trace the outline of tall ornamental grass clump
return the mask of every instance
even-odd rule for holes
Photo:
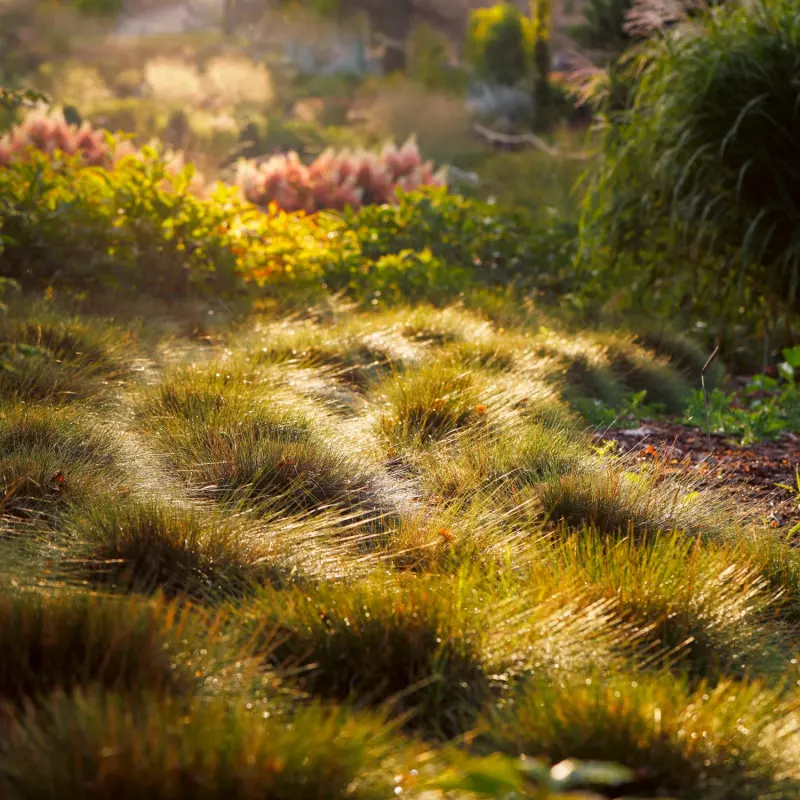
[[[685,288],[695,294],[702,286],[719,297],[749,289],[768,294],[772,301],[800,308],[800,141],[800,6],[793,0],[755,0],[751,3],[728,3],[681,24],[646,45],[628,64],[636,76],[631,105],[611,118],[605,145],[605,156],[587,197],[583,228],[584,243],[595,256],[609,246],[614,250],[638,253],[636,269],[651,273],[660,264],[673,281],[692,263],[694,284]],[[659,242],[658,248],[642,244]]]

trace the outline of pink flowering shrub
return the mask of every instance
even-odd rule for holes
[[[130,141],[112,141],[103,130],[95,128],[86,121],[79,126],[69,124],[60,111],[33,110],[17,125],[0,138],[0,166],[25,160],[32,149],[52,155],[59,151],[70,156],[80,156],[82,161],[89,166],[111,167],[116,160],[135,151]]]
[[[104,129],[95,127],[86,120],[79,126],[67,122],[61,111],[36,109],[0,138],[0,167],[28,161],[35,151],[51,156],[61,153],[71,158],[78,158],[82,165],[110,169],[116,166],[125,158],[132,157],[139,159],[152,158],[155,152],[159,152],[159,158],[164,164],[167,176],[173,177],[183,174],[187,166],[182,151],[162,151],[158,148],[137,148],[130,140],[111,135]],[[203,176],[193,170],[188,189],[194,194],[201,196],[208,193]]]
[[[432,163],[423,161],[416,143],[410,140],[400,148],[389,144],[379,153],[362,150],[358,151],[325,152],[309,165],[303,164],[295,152],[274,156],[263,162],[243,161],[238,166],[236,182],[243,190],[247,199],[258,206],[267,207],[273,204],[287,212],[300,211],[311,213],[324,209],[343,210],[347,207],[355,209],[365,205],[394,203],[398,189],[409,192],[422,187],[446,185],[442,173],[435,173]]]

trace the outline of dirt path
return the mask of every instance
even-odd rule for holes
[[[745,447],[738,446],[723,435],[713,433],[710,438],[702,431],[675,424],[646,424],[632,430],[610,430],[596,436],[600,440],[617,442],[618,452],[630,454],[637,462],[659,460],[670,471],[694,473],[704,484],[718,488],[730,494],[733,499],[752,508],[755,516],[776,528],[791,528],[800,521],[800,507],[792,492],[779,485],[795,486],[800,465],[800,437],[788,435],[776,442],[761,442]]]

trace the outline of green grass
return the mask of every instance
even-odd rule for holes
[[[800,619],[800,568],[794,551],[776,533],[740,523],[745,510],[657,461],[650,469],[596,448],[579,414],[580,398],[629,401],[634,390],[677,404],[700,356],[683,343],[672,346],[628,334],[544,327],[521,310],[502,319],[477,310],[398,307],[357,313],[333,299],[287,318],[267,311],[230,322],[199,325],[197,308],[170,320],[162,307],[141,321],[137,348],[143,369],[118,382],[120,365],[130,363],[128,349],[90,350],[91,378],[69,404],[53,393],[8,395],[0,409],[2,590],[0,794],[8,798],[85,797],[352,797],[423,796],[442,775],[468,800],[479,778],[521,788],[520,753],[554,762],[567,757],[616,761],[637,771],[630,792],[687,798],[793,796],[800,790],[800,769],[786,733],[795,723],[795,627]],[[88,315],[81,331],[100,329]]]
[[[782,680],[793,652],[785,627],[779,624],[778,604],[780,596],[760,574],[757,563],[747,563],[728,548],[712,550],[679,534],[655,536],[641,542],[630,536],[622,540],[610,539],[594,530],[582,530],[557,543],[532,569],[532,583],[549,580],[584,586],[589,598],[614,600],[616,613],[639,631],[634,641],[645,665],[666,665],[695,679],[718,679],[726,675],[757,675]]]
[[[512,702],[485,720],[484,746],[511,754],[542,755],[556,761],[569,757],[623,762],[637,771],[639,790],[646,795],[660,789],[680,798],[757,798],[773,792],[795,795],[795,784],[783,776],[795,770],[791,741],[797,730],[793,705],[786,703],[779,690],[769,690],[756,683],[722,682],[715,687],[705,686],[689,691],[682,682],[668,676],[622,673],[611,679],[592,677],[553,681],[545,677],[532,681]]]
[[[95,397],[107,384],[118,382],[128,374],[130,357],[135,343],[133,335],[100,322],[77,319],[62,319],[52,314],[39,312],[27,317],[0,317],[0,398],[18,401],[43,401],[59,403]]]
[[[19,518],[50,518],[60,514],[70,506],[83,503],[98,493],[124,493],[127,489],[121,441],[110,426],[96,417],[88,410],[75,407],[52,409],[34,405],[6,405],[0,411],[0,479],[2,486],[0,509],[3,514]]]
[[[191,708],[172,702],[133,704],[115,695],[56,696],[42,708],[26,713],[10,733],[0,757],[0,785],[6,798],[51,798],[54,785],[65,796],[99,800],[111,797],[133,800],[144,796],[166,800],[227,797],[238,800],[261,797],[291,800],[322,800],[327,797],[378,800],[393,795],[396,774],[410,781],[410,771],[426,770],[424,755],[391,734],[379,719],[356,717],[344,711],[311,707],[285,719],[265,705],[257,709],[231,708],[224,702],[200,703]]]
[[[135,598],[111,598],[75,591],[5,590],[0,596],[0,614],[3,623],[0,638],[0,695],[5,702],[20,704],[60,691],[79,689],[101,689],[114,692],[189,696],[203,690],[204,683],[222,685],[227,659],[229,668],[245,657],[244,647],[225,653],[228,641],[218,621],[159,601],[145,603]]]

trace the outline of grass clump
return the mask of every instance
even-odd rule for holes
[[[591,662],[603,665],[611,656],[611,645],[617,634],[606,604],[586,601],[580,591],[569,591],[555,602],[551,585],[547,594],[527,591],[518,586],[491,586],[462,571],[450,576],[378,575],[357,584],[335,583],[317,585],[316,590],[267,591],[242,613],[248,624],[261,632],[270,651],[268,664],[283,670],[296,669],[302,688],[323,697],[381,706],[400,716],[410,728],[437,739],[448,739],[470,730],[482,708],[502,692],[505,684],[526,673],[546,668],[564,669]]]
[[[83,503],[96,494],[103,494],[112,486],[124,491],[126,485],[120,439],[107,427],[94,420],[87,412],[73,407],[56,409],[34,406],[5,406],[0,412],[0,510],[5,514],[19,518],[51,518],[72,505]]]
[[[303,590],[265,593],[244,612],[253,625],[271,634],[265,639],[273,666],[298,670],[302,687],[324,697],[374,704],[387,703],[394,712],[409,714],[410,726],[447,739],[469,728],[490,696],[489,678],[481,657],[481,634],[476,620],[471,621],[461,604],[468,598],[452,581],[435,581],[413,578],[399,582],[386,575],[364,585],[320,585],[312,595]]]
[[[357,390],[364,390],[391,372],[403,368],[403,353],[391,332],[382,332],[379,328],[371,332],[359,330],[357,326],[340,325],[332,328],[326,328],[306,323],[290,326],[285,324],[271,328],[258,335],[252,343],[255,350],[252,360],[257,364],[297,364],[318,369],[325,374]]]
[[[721,540],[728,539],[745,528],[737,517],[737,513],[724,499],[712,492],[700,491],[687,479],[680,475],[660,474],[658,467],[648,471],[627,471],[624,461],[596,461],[594,468],[583,472],[572,472],[542,483],[535,488],[543,511],[551,522],[563,522],[572,527],[593,526],[607,534],[632,531],[637,534],[661,531],[669,532],[680,531],[690,536]]]
[[[645,663],[666,665],[697,680],[749,675],[780,679],[788,665],[791,648],[776,620],[779,595],[759,573],[756,563],[739,559],[734,550],[705,548],[680,534],[611,540],[593,530],[585,530],[556,544],[550,563],[547,558],[535,563],[548,571],[547,580],[583,585],[589,597],[615,600],[617,614],[642,632],[635,641]]]
[[[136,599],[95,596],[75,591],[3,591],[0,595],[0,698],[15,705],[60,690],[99,687],[107,691],[189,695],[201,689],[204,681],[219,683],[223,665],[219,660],[225,640],[217,622],[158,602],[144,603]]]
[[[579,676],[555,682],[544,677],[532,680],[508,706],[488,716],[484,724],[484,745],[514,755],[540,755],[556,761],[569,757],[616,762],[637,770],[639,794],[667,793],[678,798],[754,800],[768,796],[794,796],[797,790],[795,762],[789,742],[798,730],[791,699],[787,701],[779,689],[768,689],[757,683],[723,681],[714,687],[703,685],[689,691],[683,682],[669,675],[623,674],[601,679]]]
[[[241,590],[247,583],[278,577],[279,569],[272,570],[270,545],[245,520],[231,516],[223,517],[211,510],[153,500],[138,500],[119,503],[104,502],[71,517],[64,532],[80,559],[84,562],[87,573],[95,582],[141,592],[152,592],[159,589],[169,594],[179,593],[201,596]]]
[[[385,408],[378,419],[378,429],[390,445],[421,446],[439,441],[456,432],[486,420],[488,395],[482,393],[480,384],[474,373],[447,365],[431,364],[409,373],[391,378],[375,390],[384,400]]]
[[[381,800],[393,794],[396,774],[409,781],[411,769],[424,773],[428,769],[419,752],[399,739],[381,720],[356,716],[342,710],[311,707],[285,718],[269,704],[250,711],[219,700],[190,707],[173,702],[133,704],[116,695],[54,696],[43,708],[26,712],[9,733],[0,758],[0,789],[9,800],[32,800],[57,796],[102,800],[111,797],[127,800],[149,797],[155,800],[211,800],[223,796],[236,800],[271,798],[278,800],[321,800],[329,798]],[[414,795],[413,781],[406,794]]]
[[[97,323],[77,319],[4,317],[0,317],[0,398],[15,401],[43,401],[60,403],[96,397],[111,383],[119,380],[127,374],[127,367],[121,350],[132,345],[132,337]]]
[[[333,507],[382,513],[381,500],[372,488],[374,473],[347,448],[334,441],[327,413],[322,408],[279,386],[258,383],[258,378],[238,378],[236,374],[191,371],[178,374],[167,380],[144,400],[142,411],[143,424],[154,426],[161,451],[197,493],[226,503],[256,505],[292,513],[315,511]]]
[[[439,451],[432,451],[425,463],[421,480],[428,491],[447,500],[468,497],[476,491],[486,491],[505,486],[514,495],[527,488],[557,477],[591,468],[594,459],[584,438],[565,427],[535,422],[526,422],[512,426],[498,435],[474,436],[456,452],[445,457]]]

